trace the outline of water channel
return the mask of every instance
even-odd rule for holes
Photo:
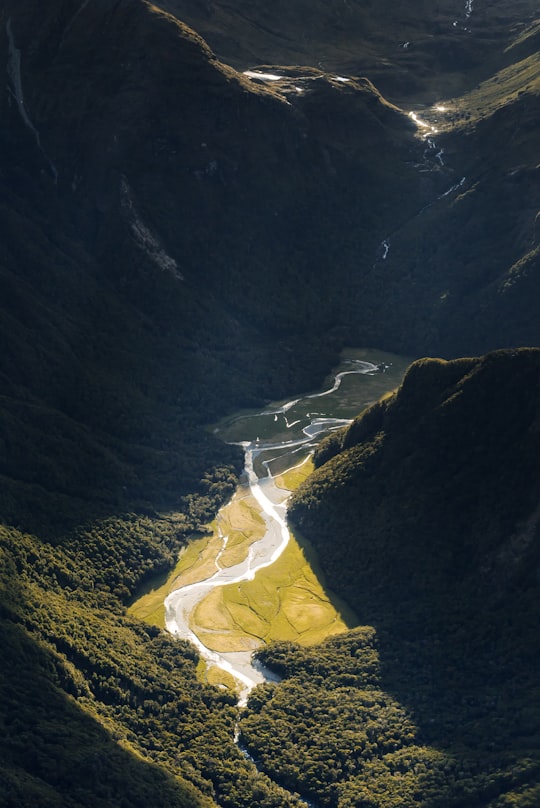
[[[298,396],[289,401],[273,403],[260,412],[249,411],[238,414],[219,423],[213,430],[224,441],[241,445],[245,455],[245,466],[236,497],[236,508],[245,507],[249,496],[251,518],[259,525],[254,535],[244,524],[244,541],[237,543],[239,531],[231,531],[230,520],[226,515],[227,506],[217,515],[215,540],[201,550],[165,600],[165,620],[167,629],[175,635],[193,642],[208,666],[215,666],[235,679],[243,702],[252,687],[273,677],[251,660],[253,651],[263,643],[257,606],[245,617],[249,605],[241,602],[233,604],[237,614],[244,613],[234,631],[220,623],[225,619],[222,601],[205,612],[211,615],[204,620],[197,617],[210,597],[223,596],[223,587],[241,587],[276,564],[291,540],[286,518],[286,503],[291,492],[282,476],[292,469],[301,468],[321,440],[331,432],[344,426],[367,406],[398,385],[411,360],[375,350],[350,349],[343,352],[341,362],[334,370],[321,391]],[[330,597],[314,595],[312,591],[303,596],[295,593],[296,602],[285,615],[289,628],[292,622],[303,642],[308,644],[317,640],[320,624],[329,621],[328,634],[347,629]],[[287,639],[274,629],[269,634],[270,639]],[[282,615],[274,613],[271,623],[279,627]],[[282,603],[278,600],[271,608],[278,613]]]

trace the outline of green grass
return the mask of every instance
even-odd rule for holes
[[[290,469],[277,477],[275,481],[277,486],[286,490],[293,491],[311,474],[314,468],[311,455],[301,463],[301,464]]]
[[[511,105],[527,96],[538,96],[540,92],[540,53],[534,52],[524,58],[501,69],[493,75],[462,95],[449,98],[426,110],[421,115],[436,125],[438,132],[447,131],[456,127],[470,127]]]
[[[228,537],[227,545],[220,559],[220,564],[225,567],[230,567],[242,562],[246,557],[250,545],[261,538],[265,531],[265,523],[255,500],[244,486],[237,490],[231,502],[220,511],[217,522],[222,534]]]
[[[305,645],[317,644],[328,637],[345,631],[358,623],[354,614],[341,602],[327,592],[314,549],[304,539],[301,543],[293,536],[278,560],[271,566],[259,571],[253,580],[215,589],[197,605],[193,613],[190,627],[207,647],[217,652],[254,650],[264,644],[278,640],[289,640]],[[262,520],[253,499],[235,500],[223,509],[226,522],[236,516],[235,525],[242,521],[246,545],[253,541],[253,528],[258,529]],[[307,478],[313,469],[312,458],[308,459],[276,478],[276,485],[291,491]]]
[[[165,628],[165,610],[164,603],[165,599],[171,590],[171,583],[177,578],[180,573],[184,557],[194,545],[190,544],[186,550],[182,551],[177,563],[172,571],[168,574],[157,576],[143,588],[143,593],[128,609],[128,614],[160,628]]]
[[[326,591],[313,568],[317,567],[312,548],[308,553],[292,536],[289,544],[275,564],[258,572],[253,580],[216,589],[200,602],[194,611],[190,626],[208,647],[216,651],[238,651],[251,650],[273,640],[292,641],[305,645],[314,645],[333,635],[344,632],[357,623],[351,611],[340,604]]]
[[[202,581],[216,572],[215,558],[223,547],[223,536],[228,536],[227,545],[220,558],[220,566],[230,567],[242,562],[248,553],[250,544],[264,536],[264,521],[258,511],[256,502],[245,487],[240,487],[229,503],[222,508],[217,517],[209,526],[209,534],[200,538],[193,538],[186,547],[181,550],[176,565],[170,573],[153,577],[142,590],[142,594],[128,609],[129,614],[161,628],[165,628],[165,614],[164,601],[168,594],[183,586]]]
[[[540,54],[536,53],[505,68],[467,94],[450,102],[451,106],[455,105],[459,110],[470,114],[472,119],[486,117],[506,105],[513,102],[526,93],[538,95],[540,91]]]
[[[315,551],[305,540],[299,541],[292,535],[289,544],[275,564],[259,572],[253,581],[214,589],[195,609],[190,626],[208,648],[219,652],[254,650],[263,644],[276,640],[293,640],[305,645],[316,644],[357,624],[354,614],[340,601],[326,591],[322,571],[319,567]],[[174,568],[168,575],[155,576],[147,585],[143,593],[128,609],[129,614],[161,628],[165,626],[164,599],[175,589],[204,580],[216,572],[215,559],[223,545],[223,536],[228,536],[227,545],[220,558],[220,566],[230,567],[244,560],[252,543],[264,536],[265,523],[258,505],[245,486],[240,486],[228,504],[223,507],[209,527],[211,533],[200,538],[193,538],[181,552]],[[291,491],[307,478],[313,469],[311,457],[277,477],[276,485]],[[215,679],[216,675],[220,684],[230,688],[230,681],[224,682],[222,675],[208,671],[201,677]]]

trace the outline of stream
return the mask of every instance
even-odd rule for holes
[[[240,704],[245,703],[250,690],[256,685],[276,678],[251,659],[253,651],[215,651],[208,648],[191,628],[191,616],[200,601],[216,588],[252,580],[259,571],[275,563],[289,543],[290,537],[286,516],[286,503],[291,491],[277,485],[276,479],[285,472],[302,464],[312,453],[319,442],[329,433],[346,425],[365,407],[399,384],[410,360],[379,351],[352,349],[346,351],[322,391],[309,393],[284,402],[278,402],[259,412],[244,412],[221,422],[214,431],[223,441],[241,445],[244,451],[245,463],[239,487],[249,491],[256,503],[265,524],[263,537],[251,544],[244,558],[232,566],[221,566],[220,559],[227,546],[228,535],[221,536],[222,544],[213,561],[214,568],[209,576],[171,591],[165,601],[165,621],[167,629],[174,635],[193,642],[207,665],[216,666],[234,677],[239,684]]]

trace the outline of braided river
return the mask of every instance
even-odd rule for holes
[[[291,469],[302,475],[302,469],[321,440],[333,431],[345,426],[367,406],[398,385],[411,360],[375,350],[351,349],[343,352],[341,360],[321,390],[300,395],[288,401],[273,403],[260,412],[246,411],[225,419],[213,429],[223,441],[242,445],[246,464],[234,499],[237,515],[242,507],[257,527],[253,533],[243,520],[240,530],[232,528],[226,505],[218,514],[214,539],[198,552],[165,600],[165,626],[173,635],[193,642],[209,668],[216,667],[234,680],[242,703],[255,685],[273,677],[253,660],[253,651],[263,644],[266,631],[269,639],[288,639],[293,628],[299,641],[308,644],[320,639],[321,624],[328,635],[351,627],[340,619],[339,610],[322,584],[314,594],[315,587],[297,584],[287,602],[281,601],[267,587],[273,585],[264,580],[251,602],[242,602],[236,595],[245,584],[264,574],[279,560],[291,541],[286,515],[287,501],[291,493]],[[226,609],[223,604],[227,586],[234,591],[233,604]],[[272,613],[272,619],[263,620],[263,597]],[[229,611],[241,616],[231,627]],[[218,605],[210,609],[204,605],[217,597]],[[306,576],[312,581],[316,574],[310,568]],[[285,636],[280,636],[279,625],[286,627]]]

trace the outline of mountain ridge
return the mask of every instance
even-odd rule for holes
[[[270,9],[263,3],[224,3],[218,0],[201,4],[186,0],[160,0],[158,5],[185,20],[203,35],[222,60],[241,70],[262,64],[307,65],[347,75],[366,75],[388,96],[398,102],[406,98],[431,105],[442,97],[464,91],[499,69],[502,49],[535,17],[536,9],[527,1],[513,5],[512,14],[504,2],[493,2],[486,6],[453,0],[432,5],[421,0],[405,3],[350,3],[332,2],[319,6],[314,14],[313,5],[303,1]]]

